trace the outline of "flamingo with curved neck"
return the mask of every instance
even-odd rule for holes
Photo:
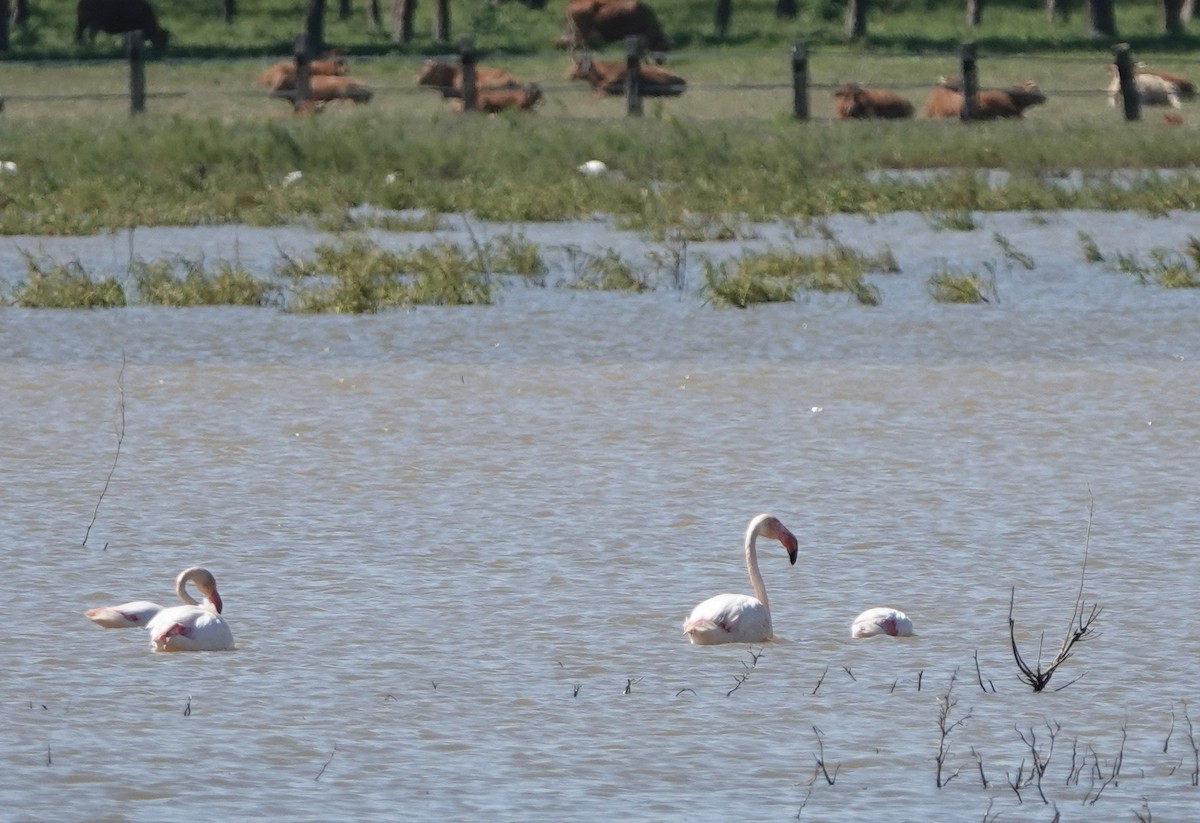
[[[787,552],[791,565],[795,563],[798,552],[798,540],[774,515],[761,514],[750,521],[744,538],[744,554],[748,574],[755,597],[739,594],[722,594],[709,598],[695,607],[683,625],[683,630],[693,644],[706,645],[741,642],[746,643],[763,642],[774,638],[766,590],[757,562],[756,539],[760,536],[779,541]]]
[[[221,615],[223,603],[218,592],[214,576],[208,570],[201,567],[190,567],[179,574],[176,581],[176,593],[184,605],[163,609],[148,624],[152,648],[156,651],[170,652],[181,651],[229,650],[236,648],[230,626]],[[196,601],[186,589],[190,581],[203,596],[203,601]]]

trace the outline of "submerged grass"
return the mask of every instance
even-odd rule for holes
[[[936,302],[962,304],[987,303],[995,301],[995,287],[994,278],[984,279],[978,273],[954,270],[941,265],[927,280],[927,289]]]
[[[29,308],[114,308],[126,305],[126,297],[123,287],[115,278],[109,277],[94,279],[88,273],[78,259],[63,263],[38,258],[27,252],[22,252],[26,263],[26,279],[14,288],[10,299],[13,305]]]
[[[216,271],[209,271],[202,259],[193,260],[180,258],[176,260],[134,261],[131,271],[140,301],[147,304],[182,307],[206,305],[229,305],[256,306],[266,304],[271,289],[270,285],[236,265],[224,260],[216,264]],[[184,275],[178,275],[181,268]]]

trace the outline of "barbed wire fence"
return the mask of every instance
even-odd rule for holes
[[[128,90],[23,94],[10,92],[0,97],[0,113],[7,106],[128,100],[131,115],[140,114],[153,101],[225,99],[250,100],[273,96],[289,102],[298,111],[311,99],[307,83],[311,60],[303,33],[297,37],[294,56],[296,76],[295,87],[271,92],[251,88],[149,89],[140,31],[126,34],[124,59],[106,64],[128,66]],[[464,37],[456,49],[428,55],[381,55],[353,57],[356,64],[385,63],[405,68],[394,76],[415,78],[402,84],[372,82],[371,91],[380,97],[399,98],[440,92],[443,97],[459,100],[464,111],[476,110],[480,94],[502,89],[475,82],[476,56],[471,37]],[[689,96],[720,93],[779,92],[779,114],[788,111],[798,121],[813,119],[811,104],[817,93],[829,96],[847,81],[828,77],[803,42],[796,42],[789,51],[770,52],[779,57],[779,74],[759,80],[686,82]],[[643,98],[682,95],[684,86],[647,82],[639,68],[650,57],[635,37],[624,42],[623,71],[619,82],[601,88],[606,97],[624,97],[626,116],[641,116]],[[989,66],[1024,60],[1021,56],[991,55],[981,58],[973,43],[961,43],[957,53],[890,56],[895,59],[954,61],[959,71],[948,81],[964,94],[961,120],[974,119],[974,91],[1005,88],[979,85],[979,63],[982,58]],[[1127,120],[1140,120],[1141,104],[1135,81],[1137,66],[1129,46],[1121,43],[1112,50],[1111,64],[1118,81],[1122,115]],[[423,65],[431,59],[455,65],[462,81],[457,86],[419,86],[414,80]],[[535,84],[541,92],[553,95],[593,96],[598,92],[589,84],[567,79],[566,74],[550,79],[539,79]],[[1114,86],[1059,87],[1040,85],[1042,93],[1056,98],[1113,96]],[[897,92],[929,92],[933,83],[889,78],[884,85]],[[1040,64],[1075,63],[1090,59],[1082,56],[1038,55]],[[739,59],[726,53],[689,52],[688,59]],[[507,64],[545,62],[545,55],[506,57]]]

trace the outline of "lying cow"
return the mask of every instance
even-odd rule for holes
[[[1157,74],[1145,72],[1135,72],[1134,77],[1135,90],[1142,105],[1153,106],[1165,105],[1176,109],[1181,108],[1180,97],[1180,90],[1177,84]],[[1108,89],[1109,106],[1115,106],[1121,93],[1120,79],[1116,66],[1111,64],[1108,66],[1111,77]]]
[[[625,62],[597,60],[586,54],[574,57],[567,78],[585,80],[594,88],[597,97],[608,95],[621,95],[625,93],[625,80],[627,67]],[[644,96],[680,96],[686,88],[686,80],[655,65],[639,65],[640,93]]]
[[[977,92],[975,119],[984,120],[1007,118],[1021,118],[1025,109],[1046,102],[1046,97],[1034,81],[1028,80],[1004,90],[982,90]],[[943,118],[961,118],[965,99],[957,82],[939,78],[939,82],[930,93],[925,106],[925,116],[932,119]]]
[[[296,62],[292,61],[280,61],[264,70],[257,79],[255,83],[272,91],[291,90],[295,88],[296,80]],[[338,53],[321,59],[310,61],[309,66],[310,77],[319,75],[336,76],[344,75],[347,70],[346,58]]]
[[[331,75],[314,75],[309,78],[310,87],[307,105],[345,100],[357,103],[365,103],[370,101],[373,95],[372,91],[362,83],[350,77]],[[290,100],[294,98],[293,90],[282,89],[273,92],[273,96]],[[301,102],[301,107],[307,104]]]
[[[438,88],[444,98],[462,98],[462,67],[456,64],[448,63],[433,59],[427,59],[417,77],[418,85]],[[520,85],[512,74],[502,69],[475,65],[475,80],[476,88],[481,91],[519,88]]]
[[[167,47],[171,33],[160,26],[154,10],[146,0],[79,0],[77,7],[77,23],[75,33],[75,43],[82,43],[85,31],[90,41],[94,41],[96,33],[120,34],[140,30],[145,40],[149,41],[155,50],[162,51]]]
[[[913,105],[909,100],[893,92],[866,88],[854,83],[843,85],[833,92],[836,102],[836,113],[840,119],[866,119],[875,118],[898,119],[907,118],[913,116]]]
[[[641,38],[643,47],[652,52],[664,52],[672,49],[672,43],[665,35],[653,9],[641,0],[568,0],[566,8],[567,30],[559,45],[571,49],[595,48],[633,36]]]
[[[535,83],[527,86],[511,88],[482,90],[478,92],[476,100],[476,110],[486,113],[497,113],[508,110],[531,111],[543,98],[543,93]],[[460,112],[464,110],[464,102],[461,98],[451,100],[450,107],[452,111]]]

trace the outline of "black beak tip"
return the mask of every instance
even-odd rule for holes
[[[798,551],[792,551],[788,553],[790,564],[794,565],[797,559]]]

